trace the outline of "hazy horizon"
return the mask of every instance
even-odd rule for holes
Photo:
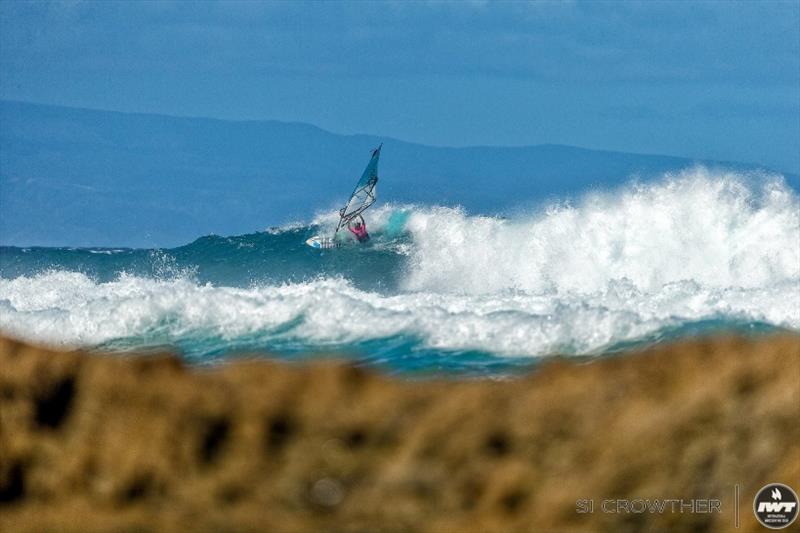
[[[0,102],[15,104],[31,105],[108,113],[117,113],[129,115],[146,115],[169,118],[184,119],[212,120],[229,123],[268,122],[273,122],[285,124],[298,124],[312,127],[333,135],[349,137],[375,137],[424,147],[461,149],[474,148],[516,148],[558,146],[577,148],[590,151],[649,156],[657,156],[672,157],[690,160],[717,161],[724,163],[738,163],[762,167],[769,170],[794,176],[794,172],[761,163],[757,161],[735,160],[715,160],[711,158],[692,157],[685,154],[670,153],[641,152],[633,150],[615,150],[604,148],[596,148],[572,144],[544,142],[535,144],[470,144],[462,145],[430,144],[411,139],[377,133],[360,132],[346,133],[327,128],[314,123],[296,120],[287,120],[272,118],[244,119],[228,118],[206,115],[187,115],[116,110],[90,107],[66,106],[40,102],[9,99],[0,99]]]
[[[641,154],[673,154],[690,158],[752,162],[796,174],[800,169],[800,3],[779,1],[754,3],[714,3],[630,2],[598,5],[588,2],[552,3],[321,3],[299,2],[114,3],[4,2],[0,6],[0,99],[114,111],[239,120],[274,120],[309,123],[338,134],[376,134],[436,146],[519,146],[556,144]]]

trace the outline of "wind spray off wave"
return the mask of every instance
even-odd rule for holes
[[[485,217],[468,217],[458,210],[436,209],[412,217],[407,228],[415,235],[412,267],[405,286],[411,290],[444,289],[456,292],[485,293],[514,289],[535,292],[571,292],[587,294],[605,289],[611,281],[626,281],[639,290],[654,291],[669,283],[692,281],[709,288],[757,288],[800,279],[800,207],[797,194],[775,179],[768,179],[757,189],[735,174],[713,175],[701,168],[665,178],[661,183],[633,186],[620,192],[591,194],[578,203],[551,205],[541,214],[504,220]]]
[[[466,215],[461,209],[418,206],[383,206],[370,211],[373,244],[319,252],[302,244],[305,238],[336,223],[336,213],[321,214],[310,227],[294,227],[276,232],[230,237],[207,237],[173,250],[125,250],[104,254],[62,249],[3,249],[0,275],[0,324],[10,333],[49,342],[110,347],[138,347],[151,344],[174,344],[199,361],[233,350],[266,350],[287,354],[303,351],[341,349],[363,353],[365,358],[403,371],[409,365],[449,369],[467,363],[474,366],[558,353],[591,354],[630,343],[658,341],[709,328],[760,329],[781,328],[800,329],[800,203],[797,194],[776,178],[740,176],[695,169],[648,184],[634,185],[614,193],[595,193],[577,201],[507,218]]]

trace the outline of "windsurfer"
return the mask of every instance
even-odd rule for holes
[[[355,236],[358,242],[362,243],[368,241],[370,237],[366,229],[366,225],[362,217],[359,215],[352,226],[350,222],[348,222],[348,228]]]

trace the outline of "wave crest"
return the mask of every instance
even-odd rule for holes
[[[615,192],[595,192],[582,199],[507,218],[469,215],[459,208],[385,205],[369,211],[368,223],[374,238],[368,247],[353,245],[322,254],[302,244],[310,234],[321,230],[335,215],[320,215],[315,226],[232,237],[207,237],[173,250],[125,250],[109,254],[73,249],[16,249],[7,261],[19,275],[0,277],[0,324],[9,333],[53,343],[108,346],[123,338],[131,345],[176,344],[201,357],[242,347],[275,350],[291,347],[311,351],[395,338],[412,339],[407,350],[428,349],[442,353],[474,350],[508,356],[591,353],[701,321],[766,325],[800,330],[800,200],[779,178],[713,172],[699,167],[666,177],[659,183],[635,184]]]
[[[458,209],[437,208],[413,214],[408,224],[414,243],[406,290],[442,290],[478,294],[513,289],[538,293],[571,291],[585,294],[602,290],[613,280],[628,280],[639,290],[652,291],[670,283],[691,279],[706,287],[762,287],[800,278],[800,203],[797,195],[778,178],[764,176],[756,186],[738,173],[713,173],[701,167],[670,175],[657,184],[640,184],[615,192],[590,194],[575,204],[552,205],[542,213],[509,219],[470,217]]]

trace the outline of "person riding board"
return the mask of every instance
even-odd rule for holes
[[[348,230],[352,232],[355,236],[358,242],[362,243],[368,241],[370,237],[366,229],[366,225],[363,218],[359,214],[357,218],[352,226],[351,225],[352,220],[348,222]]]

